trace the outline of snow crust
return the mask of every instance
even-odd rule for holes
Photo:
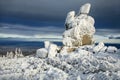
[[[48,52],[50,51],[45,48],[42,48],[37,50],[43,51],[43,54],[45,54],[47,50],[48,54],[53,55],[52,57],[48,56],[43,58],[35,57],[39,54],[37,53],[36,52],[36,56],[28,56],[24,57],[16,58],[0,57],[0,80],[119,80],[120,78],[120,49],[118,49],[114,47],[109,46],[105,46],[102,42],[97,45],[90,45],[80,46],[76,48],[75,49],[74,51],[67,53],[69,52],[65,51],[69,47],[64,47],[64,49],[61,49],[62,51],[58,53],[59,52],[54,51],[56,49],[54,44],[52,43],[50,44],[54,45],[53,50],[52,52]],[[55,55],[56,53],[56,57]],[[97,47],[99,48],[96,48]]]

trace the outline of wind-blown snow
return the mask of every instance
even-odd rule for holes
[[[47,56],[49,57],[40,58],[33,56],[28,56],[21,58],[16,58],[10,59],[6,57],[1,57],[0,60],[0,80],[119,80],[120,78],[120,49],[114,48],[116,47],[105,46],[102,42],[97,45],[91,45],[81,46],[77,48],[73,51],[68,53],[67,51],[65,52],[56,53],[56,56],[52,57]],[[95,48],[99,46],[99,48],[95,49]],[[42,48],[44,52],[44,50],[46,48]],[[96,52],[93,51],[95,50]],[[36,55],[38,55],[37,53]],[[49,52],[48,53],[49,55]]]

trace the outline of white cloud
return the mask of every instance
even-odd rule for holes
[[[0,33],[0,38],[33,38],[37,39],[38,38],[58,38],[58,39],[62,38],[62,36],[56,35],[34,35],[30,36],[26,35],[12,34],[10,34]]]
[[[53,41],[62,41],[62,36],[52,35],[36,35],[32,36],[22,35],[12,34],[8,34],[0,33],[0,38],[20,38],[20,40],[33,41],[42,41],[46,40]],[[120,39],[110,39],[107,37],[102,36],[98,35],[96,35],[94,36],[95,42],[99,42],[110,43],[120,43]]]
[[[26,39],[29,38],[30,39],[31,38],[33,40],[41,39],[45,38],[44,39],[46,38],[51,39],[49,38],[53,39],[51,38],[58,39],[62,38],[62,33],[64,30],[65,29],[53,26],[47,26],[43,27],[39,26],[29,26],[16,24],[12,24],[0,23],[1,24],[0,31],[0,38],[22,38]]]
[[[27,35],[31,36],[36,35],[43,35],[47,34],[52,35],[56,34],[57,35],[62,35],[63,30],[64,32],[64,27],[62,28],[63,27],[60,28],[56,26],[29,26],[16,24],[12,24],[0,23],[1,27],[0,28],[0,33],[12,34]]]
[[[113,43],[120,44],[120,39],[109,39],[109,37],[108,37],[97,35],[94,36],[95,42],[100,42],[109,43]]]
[[[64,30],[64,26],[63,29],[61,26],[61,28],[53,26],[41,27],[37,27],[21,25],[15,24],[17,25],[10,24],[6,24],[2,23],[2,26],[0,28],[0,38],[24,38],[24,40],[29,40],[27,41],[31,40],[35,41],[46,40],[52,40],[61,41],[62,39],[62,34]],[[120,43],[120,39],[109,39],[110,36],[119,37],[120,37],[120,31],[119,29],[115,30],[117,29],[97,29],[95,34],[94,38],[96,42],[100,42],[101,41],[107,43]]]
[[[0,38],[31,38],[31,36],[20,35],[14,34],[10,34],[0,33]]]

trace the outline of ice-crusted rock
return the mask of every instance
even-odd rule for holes
[[[80,49],[92,52],[94,47],[94,45],[85,45],[83,46],[79,46],[78,49]]]
[[[103,42],[99,42],[101,43],[97,43],[99,44],[93,48],[93,52],[97,53],[98,52],[104,47],[104,43]]]
[[[63,46],[60,51],[60,54],[64,53],[63,54],[63,55],[66,54],[70,53],[75,51],[76,48],[69,47]]]
[[[70,11],[67,15],[65,23],[66,27],[66,30],[72,28],[73,27],[71,23],[74,21],[75,17],[75,11]],[[69,26],[66,25],[69,24]]]
[[[90,6],[92,6],[88,3],[84,5],[83,5],[80,10],[79,12],[81,12],[77,15],[75,15],[75,11],[70,11],[67,15],[67,17],[65,23],[66,30],[63,34],[63,43],[65,46],[72,47],[76,47],[84,45],[88,45],[94,43],[93,36],[95,32],[94,23],[95,23],[94,18],[91,18],[93,17],[86,15],[88,14],[90,10]]]
[[[90,55],[92,53],[88,51],[85,50],[79,49],[78,48],[78,53],[82,56],[86,55]]]
[[[104,53],[105,51],[106,53],[107,47],[108,46],[104,46],[104,47],[99,51]]]
[[[44,45],[47,50],[49,48],[50,42],[48,41],[44,41]]]
[[[42,49],[38,49],[36,52],[36,56],[40,58],[46,58],[48,54],[48,50],[44,48],[40,48]]]
[[[89,3],[87,3],[83,5],[80,9],[80,13],[83,14],[88,14],[90,10],[91,4]]]
[[[63,38],[63,44],[69,47],[73,46],[72,45],[72,42],[75,40],[69,37],[65,37],[67,38]]]
[[[56,56],[58,48],[56,44],[53,44],[51,43],[48,49],[48,57],[50,58],[54,58]]]
[[[63,46],[60,52],[60,53],[64,55],[65,54],[67,54],[67,51],[68,47],[64,46]]]
[[[117,48],[113,46],[109,46],[107,49],[107,52],[111,53],[115,53],[117,50]]]

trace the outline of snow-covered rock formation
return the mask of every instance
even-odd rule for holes
[[[67,17],[65,23],[66,30],[63,34],[63,43],[65,46],[72,47],[77,47],[79,46],[92,44],[94,42],[93,37],[94,34],[95,32],[94,22],[95,23],[94,18],[92,18],[92,17],[88,15],[90,10],[91,4],[87,3],[88,4],[84,4],[80,9],[79,13],[78,13],[76,16],[75,11],[70,11],[67,15]]]
[[[56,44],[50,44],[49,48],[48,49],[48,57],[50,58],[54,58],[56,56],[58,47],[57,46]]]
[[[102,42],[101,41],[98,45],[93,48],[94,53],[95,52],[99,52],[104,46],[104,43]]]

